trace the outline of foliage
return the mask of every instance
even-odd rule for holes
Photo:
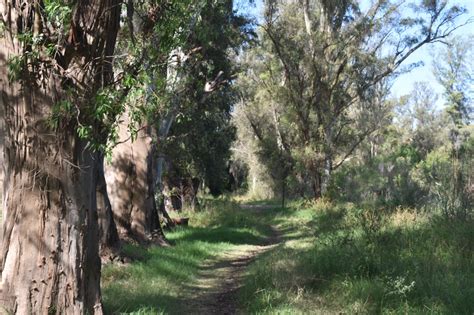
[[[34,1],[24,5],[22,9],[30,12],[31,16],[27,21],[21,21],[16,36],[19,43],[20,54],[10,56],[7,62],[8,68],[8,78],[11,82],[15,81],[28,86],[36,85],[40,87],[48,85],[48,80],[54,81],[56,85],[57,95],[52,95],[52,105],[48,109],[50,117],[45,122],[53,135],[71,127],[76,131],[79,138],[86,139],[92,149],[104,151],[106,147],[106,140],[113,131],[116,116],[121,110],[123,95],[114,86],[110,86],[112,73],[111,62],[114,56],[101,56],[102,60],[87,60],[93,55],[88,53],[87,49],[93,50],[96,43],[88,43],[89,39],[75,38],[81,26],[75,25],[71,22],[79,13],[76,5],[70,1],[56,0],[49,0],[44,2]],[[82,54],[89,70],[84,72],[93,71],[94,67],[103,62],[108,65],[100,70],[102,77],[98,82],[90,82],[87,75],[81,75],[76,69],[72,71],[69,67],[73,64],[75,56]],[[105,43],[107,38],[101,38]]]
[[[228,185],[228,161],[230,157],[230,147],[235,137],[235,128],[230,121],[230,113],[237,97],[235,89],[231,83],[232,78],[239,70],[233,61],[240,47],[247,41],[251,35],[246,29],[248,21],[233,12],[232,7],[227,1],[222,2],[208,2],[201,9],[199,20],[190,35],[186,45],[191,48],[198,47],[200,50],[186,68],[184,77],[183,90],[175,93],[179,93],[179,110],[177,114],[165,143],[159,143],[159,149],[167,158],[171,166],[167,176],[178,178],[198,178],[202,180],[214,195],[222,194]],[[216,91],[206,92],[204,87],[210,83],[216,85]],[[167,115],[167,110],[158,113],[161,118]]]
[[[449,218],[457,217],[463,219],[474,215],[474,209],[472,205],[474,201],[474,194],[472,190],[472,169],[474,161],[473,157],[474,149],[474,137],[471,130],[471,133],[466,132],[467,140],[463,144],[459,151],[454,151],[448,147],[442,147],[430,153],[425,160],[418,164],[415,174],[416,179],[428,192],[430,199],[428,206],[432,210],[437,210]]]
[[[443,86],[446,102],[446,109],[452,120],[455,126],[459,127],[463,125],[468,124],[472,121],[471,115],[473,111],[474,81],[473,75],[474,65],[472,61],[474,56],[474,51],[469,43],[472,39],[468,37],[453,37],[448,42],[446,47],[436,56],[438,60],[442,60],[445,62],[438,62],[433,64],[435,74],[439,83]]]
[[[473,214],[470,204],[473,197],[471,185],[472,149],[472,127],[453,129],[454,124],[449,113],[445,114],[435,109],[436,94],[425,84],[417,83],[411,95],[401,97],[396,104],[391,123],[367,139],[356,153],[356,158],[345,165],[334,175],[330,192],[332,197],[336,199],[340,198],[355,202],[369,202],[394,206],[400,205],[423,208],[432,213],[442,213],[448,218],[465,218]],[[451,140],[455,137],[456,141]]]
[[[363,140],[382,126],[389,108],[385,100],[387,93],[387,82],[397,74],[417,66],[417,64],[403,66],[404,61],[415,51],[424,45],[447,37],[456,28],[448,26],[466,11],[455,5],[450,7],[445,3],[434,6],[422,4],[409,6],[390,1],[376,1],[363,12],[357,3],[348,1],[336,2],[314,1],[292,2],[266,1],[264,8],[264,21],[259,31],[259,45],[249,51],[247,63],[248,71],[241,77],[239,85],[245,90],[242,111],[259,143],[257,154],[271,172],[281,171],[280,180],[288,178],[293,182],[300,182],[302,187],[311,187],[313,197],[319,197],[326,192],[333,171],[343,165]],[[306,195],[305,189],[301,189],[301,194]]]

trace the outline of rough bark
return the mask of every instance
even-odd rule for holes
[[[326,195],[331,179],[333,168],[333,152],[335,151],[334,146],[334,135],[332,123],[329,123],[325,131],[325,142],[326,146],[325,150],[323,166],[323,173],[321,179],[321,194],[322,196]]]
[[[128,129],[130,120],[127,111],[122,118],[118,133],[122,141],[113,150],[111,164],[106,164],[105,169],[107,189],[119,235],[125,239],[131,238],[141,243],[147,243],[155,237],[158,242],[164,241],[158,216],[155,199],[154,152],[150,128],[141,128],[133,142]]]
[[[3,96],[2,98],[0,94],[0,200],[3,200],[3,192],[4,164],[4,146],[5,128],[4,111],[5,105],[3,102]],[[1,215],[2,209],[0,203],[0,222],[2,221],[1,219]],[[0,80],[2,80],[1,77]]]
[[[317,167],[315,167],[311,169],[311,173],[310,176],[312,183],[313,197],[316,199],[318,199],[322,197],[321,185],[322,179],[321,173],[319,171]]]
[[[0,95],[5,112],[5,141],[3,223],[2,228],[0,305],[9,313],[24,314],[103,314],[100,287],[100,261],[98,253],[98,233],[96,199],[96,178],[98,155],[88,150],[85,141],[80,139],[76,132],[77,120],[62,120],[57,127],[52,127],[49,123],[55,105],[68,97],[65,86],[65,82],[78,93],[73,105],[79,109],[91,105],[87,102],[110,77],[110,58],[113,54],[120,13],[117,0],[77,2],[72,11],[71,38],[54,58],[45,55],[35,65],[23,67],[20,81],[8,81],[7,76],[7,64],[12,57],[22,55],[27,48],[17,39],[17,35],[33,30],[37,34],[43,31],[37,22],[41,20],[37,2],[2,1],[0,3],[0,16],[6,29],[0,36]],[[59,62],[62,66],[63,72],[53,66]]]
[[[97,172],[97,184],[96,188],[97,200],[97,207],[99,227],[100,256],[104,262],[113,261],[120,253],[121,244],[114,218],[112,208],[109,197],[108,198],[107,185],[105,179],[103,157],[101,157],[101,161],[99,161]]]

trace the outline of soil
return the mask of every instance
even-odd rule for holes
[[[256,257],[278,245],[281,241],[281,237],[280,233],[276,227],[271,226],[272,234],[262,245],[240,245],[233,250],[225,252],[203,265],[197,282],[187,288],[188,292],[183,295],[191,297],[186,303],[185,307],[185,314],[238,314],[243,312],[238,309],[238,292],[243,283],[246,270],[249,265]],[[245,205],[241,208],[257,212],[264,211],[273,207],[264,205],[252,206]]]

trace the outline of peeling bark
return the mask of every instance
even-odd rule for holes
[[[121,244],[114,218],[111,203],[107,191],[107,185],[105,180],[103,158],[102,156],[99,162],[97,173],[97,184],[96,188],[97,200],[97,208],[99,224],[99,239],[100,243],[99,246],[101,259],[105,262],[112,261],[120,254]]]
[[[3,189],[4,167],[4,147],[5,127],[5,116],[4,109],[6,105],[7,104],[4,104],[3,98],[1,94],[2,93],[0,90],[0,197],[3,204],[3,194],[4,196]],[[2,206],[0,204],[0,217],[1,217]],[[1,83],[2,85],[1,81],[4,79],[0,78],[0,85]],[[0,259],[0,266],[1,264],[1,257]],[[0,223],[2,221],[0,218]]]
[[[57,56],[41,55],[36,64],[23,67],[18,81],[7,80],[8,61],[30,49],[16,38],[27,31],[41,32],[38,6],[33,2],[2,1],[0,3],[0,16],[5,24],[5,29],[0,36],[0,96],[5,112],[5,141],[3,221],[2,226],[0,304],[9,314],[103,314],[100,289],[100,261],[98,253],[98,236],[96,187],[99,156],[88,149],[85,141],[77,136],[77,120],[62,119],[55,128],[49,123],[54,107],[58,102],[68,99],[68,87],[78,92],[73,105],[79,110],[87,106],[97,89],[107,84],[111,73],[111,56],[113,55],[120,14],[119,2],[113,0],[78,2],[72,8],[71,34],[88,34],[67,42]],[[62,72],[50,64],[62,64]]]
[[[125,239],[132,239],[141,243],[147,243],[155,238],[159,243],[164,241],[162,230],[159,222],[155,199],[154,152],[150,128],[141,128],[133,142],[128,129],[130,119],[126,111],[119,127],[119,137],[124,140],[113,149],[111,165],[106,164],[105,169],[107,189],[119,235]]]

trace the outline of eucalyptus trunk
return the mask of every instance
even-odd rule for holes
[[[329,185],[330,185],[331,179],[332,178],[333,160],[332,155],[329,151],[325,156],[323,168],[323,175],[321,178],[321,195],[324,196],[327,194]]]
[[[144,127],[139,130],[133,142],[128,128],[130,121],[129,115],[127,111],[122,118],[118,133],[121,142],[113,149],[111,163],[105,166],[107,189],[110,200],[115,221],[120,237],[126,239],[130,238],[142,243],[153,241],[160,243],[165,242],[159,221],[155,198],[155,150],[150,127]]]
[[[3,96],[2,98],[0,94],[0,200],[4,199],[3,198],[3,192],[4,164],[4,148],[5,128],[4,111],[5,105],[3,102]],[[1,203],[0,206],[0,222],[2,221],[1,219],[2,215],[1,214],[2,210],[1,207]]]
[[[30,55],[14,78],[8,72],[8,66],[14,58],[20,58],[32,48],[17,39],[19,35],[29,32],[48,37],[54,24],[48,24],[48,30],[40,24],[47,18],[40,9],[39,2],[1,1],[0,3],[0,15],[3,19],[3,26],[0,36],[0,88],[5,120],[3,221],[2,228],[2,245],[0,250],[1,276],[0,304],[7,313],[28,314],[102,314],[100,283],[99,235],[98,231],[96,189],[99,154],[89,150],[86,142],[77,135],[77,119],[60,118],[56,126],[51,124],[51,118],[58,103],[70,99],[69,89],[76,93],[72,105],[81,112],[94,107],[90,102],[97,90],[111,79],[111,64],[120,17],[119,1],[82,1],[71,4],[71,14],[70,37],[63,43],[54,58],[38,49],[39,58]],[[99,130],[92,124],[93,133]],[[54,66],[60,64],[61,69]]]
[[[312,184],[311,182],[313,193],[313,197],[316,199],[318,199],[322,197],[322,177],[319,171],[313,171],[310,177],[311,177]]]
[[[160,121],[159,126],[156,131],[157,133],[158,144],[162,149],[165,144],[172,125],[177,116],[180,104],[180,93],[179,89],[182,88],[182,84],[184,77],[184,73],[182,73],[182,63],[186,62],[187,58],[181,48],[173,50],[168,61],[167,76],[167,91],[172,94],[170,106],[168,110]],[[156,163],[156,172],[155,187],[157,187],[162,203],[159,208],[163,216],[168,222],[170,225],[171,219],[167,211],[165,202],[166,197],[164,193],[164,185],[163,178],[166,160],[165,159],[165,152],[161,152],[158,148]]]
[[[326,195],[329,187],[332,175],[333,167],[333,163],[334,141],[334,121],[330,121],[327,125],[325,129],[325,149],[323,165],[323,170],[321,180],[321,195],[324,196]]]
[[[112,207],[107,190],[107,184],[105,180],[103,157],[101,155],[97,171],[97,184],[96,186],[97,202],[98,219],[99,225],[100,256],[104,262],[113,261],[116,257],[120,255],[121,243],[118,233],[113,214]]]

